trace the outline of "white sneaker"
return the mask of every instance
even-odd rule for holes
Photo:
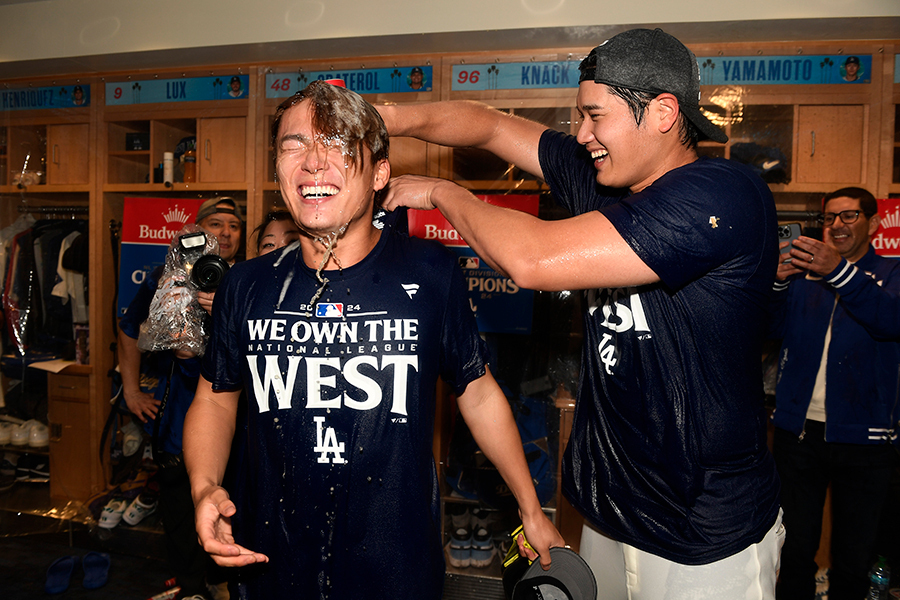
[[[29,432],[28,445],[31,447],[39,448],[48,446],[49,442],[49,434],[48,427],[42,423],[38,422],[34,422]]]
[[[10,443],[14,446],[24,446],[28,444],[31,428],[36,422],[33,420],[29,420],[12,428]]]
[[[155,512],[158,506],[158,502],[155,494],[144,492],[134,499],[121,518],[129,525],[136,525],[146,517]]]
[[[123,499],[113,499],[102,510],[98,524],[100,528],[107,529],[111,529],[117,526],[122,519],[123,515],[128,505],[127,500]]]

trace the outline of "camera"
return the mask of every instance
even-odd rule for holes
[[[190,281],[202,292],[211,292],[217,289],[229,267],[228,263],[217,254],[209,253],[207,235],[201,231],[180,235],[178,244],[181,251],[183,265],[185,270],[190,273]]]
[[[218,287],[229,268],[228,263],[219,256],[210,254],[200,257],[193,265],[191,272],[191,280],[198,289],[203,292],[212,292]]]
[[[197,224],[188,224],[172,240],[163,270],[146,319],[141,325],[138,340],[138,348],[143,351],[153,352],[174,349],[191,353],[196,356],[202,356],[205,350],[208,333],[208,314],[199,303],[197,297],[198,291],[208,292],[216,289],[229,268],[227,262],[218,255],[218,243],[215,237],[206,233]]]

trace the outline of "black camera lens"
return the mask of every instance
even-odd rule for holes
[[[200,291],[207,292],[214,291],[220,284],[225,274],[229,269],[228,263],[218,255],[204,255],[195,262],[191,271],[191,279],[194,284]]]

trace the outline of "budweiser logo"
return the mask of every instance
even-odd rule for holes
[[[169,243],[175,235],[180,229],[180,227],[176,229],[168,229],[164,227],[156,229],[143,224],[139,226],[139,239],[144,240],[148,239],[153,240],[157,240]]]
[[[176,222],[182,225],[186,224],[189,218],[187,213],[182,209],[181,210],[176,204],[175,207],[170,209],[167,213],[163,213],[163,218],[167,223],[171,223]]]
[[[900,227],[900,206],[896,206],[893,213],[887,212],[885,214],[882,218],[880,225],[882,229],[888,229],[893,228]]]
[[[445,228],[432,224],[426,224],[424,227],[424,239],[437,240],[449,242],[465,243],[463,239],[455,229],[451,228]]]

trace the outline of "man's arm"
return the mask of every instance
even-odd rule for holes
[[[438,208],[474,251],[495,269],[513,279],[519,286],[529,289],[551,291],[632,286],[660,281],[658,275],[643,262],[602,213],[593,211],[562,220],[546,221],[520,211],[500,207],[483,202],[470,192],[447,180],[415,176],[402,176],[391,181],[382,204],[389,211],[400,205],[420,209]]]
[[[449,101],[444,102],[409,105],[384,105],[376,107],[384,119],[391,137],[414,137],[424,141],[452,147],[474,147],[489,151],[533,175],[543,179],[543,175],[538,158],[538,146],[542,133],[547,129],[545,125],[508,114],[492,108],[485,104],[468,101]]]
[[[541,557],[541,564],[546,569],[550,564],[549,547],[560,547],[566,545],[562,537],[541,509],[524,453],[521,439],[507,400],[489,371],[480,378],[470,383],[463,394],[458,397],[459,409],[477,444],[488,459],[495,465],[512,492],[517,501],[525,532],[525,537]]]
[[[156,419],[160,402],[151,395],[142,391],[140,387],[140,369],[141,353],[137,346],[137,340],[129,336],[120,329],[118,331],[117,345],[119,368],[123,384],[123,396],[128,409],[140,420],[145,423],[149,420]]]
[[[900,282],[896,276],[880,283],[860,270],[854,273],[854,269],[830,244],[802,236],[793,242],[790,253],[793,258],[792,262],[798,271],[806,270],[826,280],[840,296],[840,303],[875,340],[900,340]],[[779,266],[779,276],[783,272]]]
[[[191,485],[191,493],[194,501],[196,526],[200,542],[206,552],[221,566],[242,566],[258,562],[268,562],[268,558],[234,543],[230,519],[236,512],[236,508],[221,484],[227,464],[235,428],[239,391],[216,392],[202,375],[199,380],[195,397],[185,418],[183,440],[184,459]]]

